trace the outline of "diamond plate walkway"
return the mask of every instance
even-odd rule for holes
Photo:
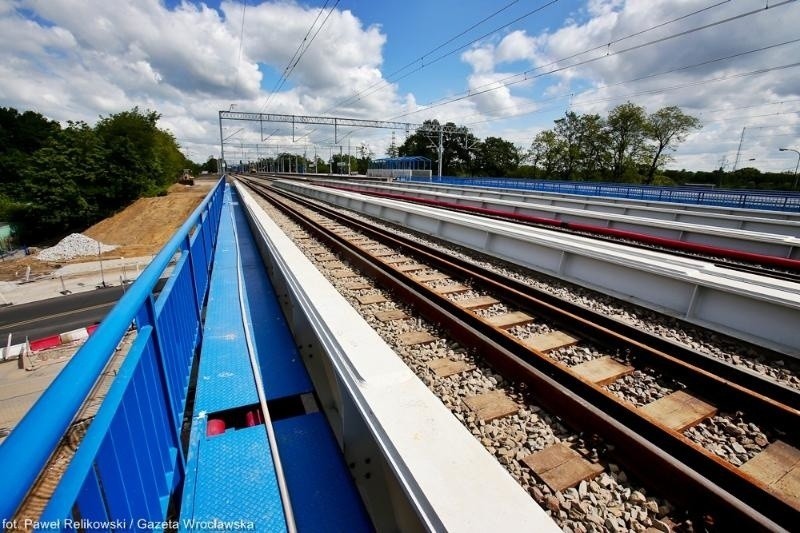
[[[255,531],[370,531],[372,527],[327,421],[316,408],[311,382],[302,363],[235,192],[226,187],[203,335],[181,513],[180,530],[219,529],[249,529]]]

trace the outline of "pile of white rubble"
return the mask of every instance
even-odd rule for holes
[[[107,252],[118,247],[115,245],[106,245],[80,233],[72,233],[53,246],[40,251],[37,258],[43,261],[63,261],[72,259],[83,256],[96,256],[100,253]]]

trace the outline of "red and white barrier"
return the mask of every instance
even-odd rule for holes
[[[30,352],[36,352],[66,344],[87,339],[97,328],[99,324],[94,324],[84,328],[80,328],[59,334],[52,335],[42,338],[29,341],[27,345]],[[22,343],[5,347],[0,350],[2,354],[1,360],[16,359],[25,353],[26,343]]]

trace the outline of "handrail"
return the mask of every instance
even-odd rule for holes
[[[192,232],[210,216],[218,222],[219,215],[210,210],[220,208],[225,183],[222,178],[166,244],[108,314],[95,332],[78,351],[22,419],[0,447],[0,470],[7,481],[0,499],[0,520],[11,520],[78,412],[114,353],[118,344],[132,323],[142,312],[153,313],[151,293],[176,252],[192,240]],[[216,232],[216,226],[208,231]],[[194,263],[190,261],[190,268],[194,268]]]
[[[800,211],[800,194],[796,191],[775,191],[744,189],[711,189],[687,186],[665,186],[599,182],[564,181],[558,180],[536,180],[505,178],[478,178],[444,177],[423,178],[403,176],[398,181],[438,183],[473,186],[501,187],[514,189],[620,198],[678,203],[689,203],[727,207],[762,209],[770,209],[780,211]]]

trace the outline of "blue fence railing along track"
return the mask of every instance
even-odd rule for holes
[[[80,524],[68,522],[78,517],[93,522],[123,521],[133,530],[132,519],[144,519],[154,522],[164,521],[171,495],[182,482],[185,465],[180,439],[192,361],[201,339],[201,314],[208,287],[223,198],[224,182],[222,178],[121,298],[94,333],[68,363],[0,447],[0,470],[4,479],[0,508],[0,517],[7,525],[17,512],[131,325],[136,324],[136,337],[86,433],[39,520],[44,523],[59,521],[61,530],[74,530]],[[177,262],[157,298],[152,295],[154,287],[173,259]]]
[[[737,208],[800,212],[800,193],[789,191],[742,190],[732,189],[713,189],[705,187],[678,186],[676,187],[567,181],[534,180],[503,178],[465,178],[444,176],[431,178],[409,177],[400,177],[397,181],[419,182],[460,186],[473,186],[499,188],[613,198],[691,204]]]

